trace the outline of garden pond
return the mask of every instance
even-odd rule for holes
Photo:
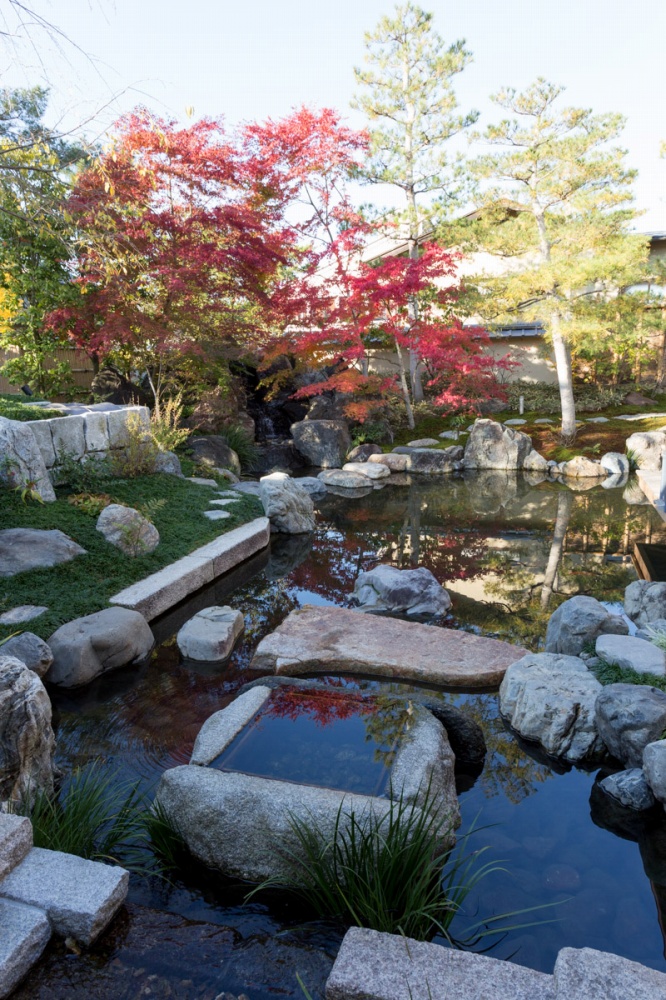
[[[307,603],[348,605],[357,574],[381,561],[404,567],[426,565],[450,592],[454,604],[448,617],[431,624],[475,630],[539,650],[549,615],[562,598],[582,591],[606,601],[620,601],[625,585],[636,577],[630,558],[635,542],[666,541],[666,526],[651,506],[633,503],[636,493],[598,487],[576,493],[556,483],[531,484],[521,474],[487,473],[461,478],[422,478],[348,498],[329,493],[317,502],[318,522],[314,536],[274,536],[270,547],[153,624],[159,646],[148,664],[102,678],[80,693],[52,692],[58,741],[57,763],[64,772],[95,759],[152,792],[163,769],[187,762],[199,728],[208,716],[233,700],[240,687],[257,676],[247,668],[257,643],[294,609]],[[600,772],[564,767],[543,757],[510,735],[499,716],[496,692],[431,692],[463,709],[482,726],[489,751],[481,774],[457,774],[464,831],[475,824],[472,846],[489,848],[482,858],[502,863],[468,897],[465,913],[454,920],[453,932],[463,937],[467,925],[498,913],[555,904],[504,923],[514,925],[495,941],[490,954],[551,973],[559,948],[585,946],[612,951],[666,972],[666,824],[662,810],[640,822],[616,815],[595,785]],[[143,997],[213,1000],[221,993],[244,993],[252,1000],[304,996],[299,979],[315,998],[320,996],[341,939],[340,929],[306,917],[292,901],[278,895],[243,901],[248,889],[193,864],[168,881],[133,874],[126,908],[94,948],[80,956],[56,941],[15,996],[24,1000],[102,1000]],[[359,712],[342,721],[335,714],[311,719],[309,733],[331,772],[329,782],[358,755],[357,780],[380,789],[386,767],[372,762],[391,752],[393,736],[380,735],[373,754],[359,754],[368,720]],[[245,613],[246,629],[229,662],[221,666],[182,661],[173,637],[181,624],[204,606],[228,603]],[[249,745],[229,748],[242,771],[249,753],[278,777],[298,767],[299,733],[285,739],[278,718]],[[382,694],[409,694],[410,685],[338,677],[330,679],[331,688]],[[313,780],[306,766],[301,780]]]

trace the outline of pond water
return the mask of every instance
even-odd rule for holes
[[[255,645],[293,609],[306,603],[347,604],[358,572],[383,561],[403,567],[427,565],[452,594],[452,613],[434,625],[472,629],[539,649],[548,616],[562,598],[580,592],[616,601],[634,574],[630,557],[635,542],[666,541],[664,525],[652,508],[625,502],[622,489],[572,492],[556,484],[531,485],[524,478],[500,473],[453,479],[407,481],[352,499],[328,494],[320,503],[315,536],[275,537],[270,548],[154,624],[160,647],[146,666],[109,675],[78,694],[53,693],[58,729],[58,763],[65,772],[96,757],[122,776],[137,779],[150,791],[165,768],[187,762],[198,730],[208,716],[231,701],[242,685],[257,676],[247,670]],[[489,751],[481,775],[457,775],[464,830],[476,823],[472,845],[488,848],[483,860],[498,859],[502,867],[482,881],[452,928],[461,938],[472,923],[503,912],[545,904],[556,905],[506,924],[550,920],[535,927],[508,929],[490,953],[550,973],[558,948],[588,946],[616,952],[666,972],[666,823],[660,810],[639,824],[613,813],[595,788],[599,773],[561,768],[513,738],[498,715],[496,694],[436,691],[435,696],[461,707],[482,726]],[[303,996],[295,973],[318,998],[339,946],[338,929],[309,920],[282,897],[243,903],[246,889],[194,866],[171,884],[133,876],[127,908],[92,951],[79,957],[55,942],[18,995],[19,999],[115,1000],[147,996],[213,1000],[221,991],[245,992],[251,1000]],[[203,606],[230,603],[245,614],[246,630],[230,661],[221,667],[181,661],[173,636],[180,625]],[[333,690],[406,694],[411,686],[331,677]]]

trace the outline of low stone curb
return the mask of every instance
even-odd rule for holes
[[[259,517],[222,535],[184,557],[130,586],[109,598],[109,603],[138,611],[149,621],[160,615],[203,586],[247,559],[268,545],[270,538],[270,523],[267,517]]]

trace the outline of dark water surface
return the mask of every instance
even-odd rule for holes
[[[358,572],[379,562],[429,567],[452,594],[452,614],[436,624],[473,629],[539,649],[548,616],[563,598],[582,591],[606,600],[620,600],[624,586],[635,577],[630,556],[635,541],[666,541],[661,519],[650,507],[626,503],[621,489],[572,492],[554,484],[530,485],[524,478],[500,473],[392,485],[354,499],[327,495],[320,503],[315,537],[275,537],[270,548],[154,624],[160,646],[149,664],[103,678],[79,694],[53,693],[58,725],[58,763],[65,772],[96,757],[150,791],[165,768],[187,762],[198,730],[206,718],[233,699],[240,686],[256,676],[247,669],[256,644],[293,609],[306,603],[347,604]],[[437,696],[465,709],[483,728],[489,752],[481,776],[458,775],[464,831],[476,821],[475,847],[490,847],[483,860],[498,859],[504,867],[482,881],[453,927],[461,937],[475,921],[509,910],[556,903],[535,917],[555,922],[508,931],[491,953],[550,973],[558,948],[587,946],[615,952],[665,971],[666,885],[666,822],[658,809],[641,823],[613,812],[595,786],[598,773],[564,769],[517,742],[498,717],[497,695],[438,692]],[[133,875],[127,908],[92,950],[78,957],[56,942],[17,995],[21,999],[119,1000],[145,996],[213,1000],[221,991],[245,992],[251,1000],[303,996],[296,975],[319,997],[341,939],[338,929],[309,921],[283,898],[243,904],[244,889],[196,867],[173,885]],[[182,662],[173,637],[182,623],[203,606],[228,603],[245,613],[246,634],[224,667]],[[348,679],[343,686],[381,693],[410,692],[410,686]],[[509,923],[524,923],[536,918],[529,914]]]

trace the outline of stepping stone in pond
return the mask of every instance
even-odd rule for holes
[[[0,615],[0,625],[13,624],[17,624],[33,620],[48,610],[48,606],[20,605]]]
[[[127,894],[129,873],[120,867],[87,860],[70,854],[34,847],[24,859],[0,884],[0,897],[45,910],[55,932],[63,937],[71,937],[85,945],[90,945],[106,927],[122,904]]]
[[[0,899],[0,926],[2,930],[0,937],[0,997],[7,997],[40,957],[51,936],[51,928],[48,917],[41,909],[8,900]]]
[[[220,520],[229,518],[231,516],[230,512],[223,510],[216,509],[218,510],[209,510],[204,512],[204,516],[211,520]]]

